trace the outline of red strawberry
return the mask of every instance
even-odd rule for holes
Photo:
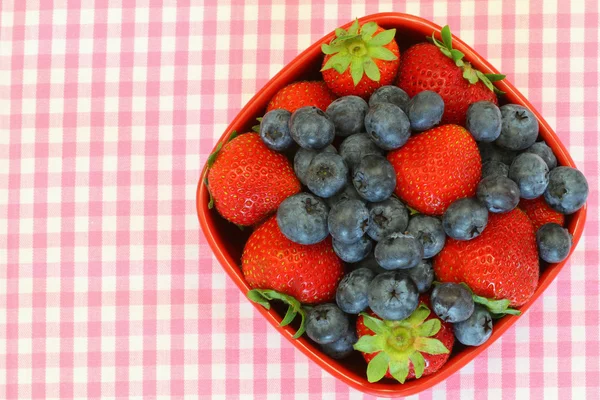
[[[444,99],[445,107],[441,124],[465,124],[467,108],[471,103],[484,100],[490,101],[497,104],[497,98],[494,92],[500,92],[493,86],[492,82],[503,79],[505,75],[495,74],[484,74],[474,69],[467,61],[463,60],[464,54],[457,50],[452,48],[452,41],[449,27],[445,26],[442,30],[443,43],[438,42],[432,35],[433,43],[420,43],[411,47],[404,52],[400,63],[397,85],[404,90],[411,97],[424,90],[429,90],[437,92]]]
[[[242,257],[242,270],[247,282],[252,288],[269,289],[291,296],[303,303],[314,304],[334,300],[337,286],[343,275],[343,263],[333,251],[332,244],[330,237],[314,245],[303,245],[292,242],[282,234],[277,224],[276,218],[274,215],[253,232],[246,243]]]
[[[287,158],[283,155],[268,149],[257,133],[246,133],[231,140],[209,158],[208,162],[209,166],[208,181],[211,195],[217,210],[224,218],[236,224],[246,226],[255,224],[276,210],[280,203],[288,197],[299,192],[301,187]]]
[[[564,215],[553,209],[548,205],[543,196],[537,197],[539,198],[529,200],[525,199],[521,199],[518,206],[525,212],[532,222],[535,230],[536,231],[543,225],[547,223],[555,223],[563,226],[565,221]]]
[[[357,319],[357,335],[359,339],[354,348],[362,352],[369,366],[367,370],[367,377],[370,382],[378,381],[384,377],[393,378],[403,383],[407,380],[418,378],[432,374],[438,371],[447,361],[453,348],[454,340],[452,325],[439,320],[428,308],[429,301],[427,296],[423,296],[419,306],[410,317],[401,321],[383,321],[372,312],[368,315],[362,314]]]
[[[411,207],[424,214],[441,215],[452,202],[460,198],[473,196],[481,176],[481,160],[476,142],[464,128],[456,125],[444,125],[411,137],[403,147],[388,153],[388,159],[396,171],[397,184],[395,193]]]
[[[394,38],[396,29],[385,30],[372,21],[360,26],[357,19],[347,31],[341,28],[336,29],[336,37],[328,44],[322,44],[322,50],[325,54],[322,70],[323,78],[332,92],[339,96],[354,95],[360,96],[366,99],[377,89],[382,86],[392,84],[398,71],[400,51]]]
[[[315,106],[324,111],[336,97],[327,87],[324,81],[301,81],[292,83],[279,90],[269,103],[267,108],[267,112],[276,109],[285,109],[292,113],[297,109],[306,106]]]
[[[505,214],[498,214],[490,213],[487,226],[479,237],[468,241],[459,241],[448,238],[444,248],[434,259],[433,263],[435,274],[441,282],[464,282],[479,296],[495,299],[510,299],[510,305],[517,307],[526,303],[532,296],[537,286],[539,277],[539,263],[535,232],[531,222],[524,212],[517,208]]]

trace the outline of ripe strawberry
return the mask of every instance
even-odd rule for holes
[[[246,243],[242,256],[242,270],[247,282],[252,288],[269,289],[291,296],[303,303],[314,304],[334,300],[337,286],[343,275],[343,263],[334,252],[330,237],[314,245],[303,245],[292,242],[282,234],[277,224],[276,218],[274,215],[253,232]]]
[[[358,342],[354,345],[355,349],[361,351],[368,364],[367,375],[369,382],[379,381],[383,377],[393,378],[403,383],[407,380],[418,378],[432,374],[438,371],[447,361],[453,348],[454,340],[453,330],[451,325],[440,320],[428,307],[429,303],[428,296],[422,296],[420,304],[411,316],[401,321],[383,321],[373,313],[361,314],[356,321]]]
[[[535,230],[536,231],[543,225],[547,223],[555,223],[563,226],[565,221],[564,215],[553,209],[548,205],[543,196],[531,200],[521,199],[518,206],[520,208],[525,212],[532,222]]]
[[[455,125],[443,125],[411,137],[404,146],[389,153],[387,157],[396,172],[397,185],[395,193],[411,207],[424,214],[441,215],[452,202],[460,198],[473,196],[481,176],[481,160],[476,143],[468,132],[462,127]]]
[[[328,44],[322,44],[322,50],[325,55],[322,69],[323,77],[330,90],[338,96],[355,95],[360,96],[366,99],[377,89],[382,86],[392,84],[398,71],[400,51],[394,38],[396,29],[385,30],[372,21],[360,26],[357,19],[347,31],[341,28],[335,29],[336,37]]]
[[[526,303],[532,296],[537,286],[539,277],[539,263],[535,232],[531,222],[524,212],[517,208],[505,214],[498,214],[490,213],[487,226],[480,236],[469,241],[459,241],[448,238],[445,246],[435,258],[433,263],[435,274],[440,281],[447,282],[465,282],[475,294],[488,298],[510,300],[510,305],[518,307]]]
[[[403,53],[400,64],[397,85],[405,91],[411,97],[424,90],[436,91],[444,100],[445,106],[441,124],[458,124],[464,126],[468,107],[471,103],[484,100],[498,104],[495,92],[500,92],[491,83],[505,78],[500,74],[484,74],[474,69],[469,62],[463,60],[464,54],[457,50],[452,48],[452,39],[449,28],[445,26],[442,30],[441,35],[443,42],[441,43],[432,35],[432,43],[419,43],[409,48]]]
[[[306,106],[315,106],[325,111],[331,102],[337,98],[328,88],[324,81],[298,81],[290,84],[279,90],[269,103],[267,107],[267,112],[276,109],[285,109],[292,113],[297,109]]]
[[[209,167],[208,180],[211,195],[215,206],[220,215],[231,222],[240,225],[247,226],[255,224],[277,209],[280,203],[288,197],[299,192],[301,188],[299,182],[294,173],[290,163],[285,156],[268,149],[257,133],[246,133],[231,140],[209,157],[208,163]]]

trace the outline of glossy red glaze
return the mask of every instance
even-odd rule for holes
[[[518,316],[506,316],[495,323],[493,336],[483,346],[468,348],[458,347],[448,362],[436,374],[402,384],[386,379],[376,383],[369,383],[366,378],[366,365],[360,356],[342,361],[332,360],[304,338],[294,340],[295,327],[278,327],[282,317],[275,309],[267,310],[255,304],[258,311],[286,338],[301,351],[331,374],[356,389],[372,395],[390,397],[408,396],[430,388],[460,369],[491,345],[511,326],[518,320]],[[226,129],[219,142],[226,142],[232,131],[244,132],[250,129],[257,117],[262,115],[269,101],[276,92],[287,84],[300,79],[319,79],[319,71],[323,56],[320,49],[321,44],[330,41],[334,36],[333,31],[312,45],[286,66],[263,87],[248,103]],[[244,294],[250,289],[244,279],[239,265],[243,246],[248,234],[240,232],[237,227],[224,221],[214,210],[208,210],[209,195],[203,182],[207,171],[204,167],[197,189],[197,210],[200,223],[209,244],[223,268]],[[402,51],[412,44],[422,41],[434,31],[439,33],[441,27],[429,21],[415,16],[398,13],[380,13],[361,18],[360,23],[374,21],[386,29],[397,28],[396,38]],[[553,130],[529,102],[506,78],[495,85],[507,94],[500,101],[520,104],[532,110],[539,121],[540,135],[553,150],[560,165],[576,167],[573,160]],[[524,314],[531,305],[546,289],[565,265],[568,260],[547,266],[541,273],[539,285],[529,303],[520,309]],[[474,67],[485,73],[499,73],[496,69],[458,38],[453,35],[453,47],[461,51]],[[573,236],[573,250],[581,237],[586,217],[586,205],[577,212],[567,218],[566,225]]]

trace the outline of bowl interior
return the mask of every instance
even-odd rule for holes
[[[283,328],[278,326],[285,310],[275,305],[269,312],[260,306],[256,306],[260,313],[299,349],[333,375],[357,389],[370,394],[382,396],[405,396],[420,392],[440,382],[465,365],[499,338],[520,317],[508,316],[495,322],[493,335],[484,345],[477,347],[467,347],[457,344],[451,358],[438,373],[402,384],[385,379],[377,383],[369,383],[366,379],[366,364],[359,353],[341,362],[332,359],[321,353],[317,347],[304,337],[297,340],[292,338],[298,325],[293,325]],[[207,171],[205,167],[198,185],[197,200],[197,209],[200,222],[209,244],[226,272],[244,294],[250,289],[244,280],[239,265],[244,244],[250,233],[250,229],[242,230],[221,218],[214,209],[208,210],[208,193],[204,183]],[[331,40],[333,32],[310,47],[287,65],[256,94],[232,122],[218,142],[226,142],[232,131],[248,132],[256,122],[256,118],[262,116],[269,101],[280,88],[294,81],[306,79],[320,79],[322,56],[320,45]],[[426,20],[411,15],[396,13],[383,13],[360,18],[361,23],[375,21],[384,28],[396,28],[396,39],[402,51],[414,44],[423,41],[435,31],[439,33],[440,27]],[[560,165],[575,166],[567,151],[551,128],[521,93],[505,79],[496,86],[507,94],[500,97],[500,103],[517,103],[529,108],[534,112],[540,123],[540,135],[554,151]],[[542,266],[539,285],[531,301],[520,309],[525,312],[554,279],[567,260],[560,263]],[[463,52],[467,60],[483,73],[499,73],[494,68],[458,38],[453,37],[453,47]],[[586,206],[567,218],[566,224],[573,237],[573,250],[582,233],[586,212]]]

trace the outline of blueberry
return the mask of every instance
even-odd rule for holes
[[[408,223],[407,232],[415,237],[422,244],[424,252],[423,258],[430,258],[436,255],[441,251],[445,244],[446,236],[440,220],[434,217],[421,214],[417,214],[412,217]]]
[[[354,345],[358,339],[355,329],[349,329],[341,338],[331,343],[325,344],[320,345],[323,352],[329,356],[334,359],[342,359],[347,357],[354,352]]]
[[[262,118],[260,125],[260,136],[266,146],[275,151],[282,151],[289,148],[294,142],[290,134],[289,125],[289,121],[291,116],[290,112],[284,109],[275,109],[266,113]]]
[[[315,156],[320,153],[331,153],[338,154],[334,146],[330,145],[319,151],[318,151],[299,148],[295,155],[294,160],[294,170],[296,175],[303,184],[306,185],[306,178],[310,164]]]
[[[566,259],[570,252],[572,243],[572,238],[568,230],[555,223],[547,223],[539,228],[536,234],[536,236],[539,253],[540,258],[549,263],[557,263]]]
[[[476,199],[472,198],[464,198],[456,201],[451,204],[443,215],[442,223],[444,230],[448,236],[457,240],[470,240],[480,235],[486,227],[488,220],[488,211],[484,205]]]
[[[435,277],[433,268],[430,260],[421,260],[417,266],[412,268],[401,271],[411,278],[417,287],[419,293],[426,293],[430,289],[432,284]]]
[[[357,96],[351,95],[349,96],[341,97],[335,100],[327,107],[326,112],[335,125],[335,131],[336,135],[346,137],[360,132],[364,132],[364,122],[365,116],[369,107],[365,100]]]
[[[308,336],[314,341],[320,344],[325,344],[332,343],[341,338],[349,330],[349,321],[348,316],[333,303],[318,304],[307,312],[305,327]]]
[[[376,275],[373,271],[367,268],[359,268],[359,269],[352,271],[343,278],[338,285],[336,293],[336,302],[341,310],[349,314],[357,314],[365,310],[368,306],[368,291],[369,285]]]
[[[350,169],[353,170],[360,162],[363,157],[369,155],[383,155],[383,150],[380,148],[372,141],[367,133],[359,133],[346,138],[341,144],[339,148],[339,153],[342,157]]]
[[[415,131],[424,131],[433,127],[440,123],[444,110],[444,101],[438,93],[426,90],[415,95],[410,101],[407,108],[407,114],[410,121],[410,128]]]
[[[509,170],[509,166],[499,161],[491,160],[483,163],[482,168],[482,179],[493,176],[501,176],[508,177]]]
[[[419,294],[416,286],[412,279],[401,272],[395,271],[390,271],[376,276],[371,282],[368,289],[368,304],[372,311],[381,318],[385,320],[401,320],[407,318],[417,308],[419,301]]]
[[[489,101],[479,101],[469,105],[466,118],[466,128],[471,134],[476,141],[491,142],[497,139],[501,133],[502,117],[500,110],[495,104]]]
[[[332,207],[339,202],[343,200],[352,199],[359,200],[365,204],[367,203],[366,200],[361,197],[356,190],[356,189],[350,181],[341,191],[334,195],[326,199],[329,206]]]
[[[315,244],[325,239],[329,234],[327,225],[327,221],[329,208],[323,200],[317,197],[307,193],[300,193],[289,197],[282,202],[277,211],[277,221],[279,228],[284,235],[292,241],[301,244]]]
[[[338,257],[344,261],[348,263],[353,263],[358,262],[364,259],[370,253],[373,248],[373,243],[369,237],[365,235],[353,243],[348,244],[333,238],[333,248]]]
[[[473,312],[469,318],[464,321],[456,323],[453,326],[456,339],[461,343],[468,346],[478,346],[486,342],[492,334],[493,326],[491,315],[485,308],[477,304],[476,304]]]
[[[395,105],[390,103],[380,103],[370,108],[365,118],[365,128],[370,137],[376,145],[385,150],[390,150],[399,148],[404,145],[410,136],[410,123],[408,118],[402,109]]]
[[[309,167],[306,177],[307,187],[315,194],[323,198],[327,198],[332,196],[341,191],[348,181],[348,168],[340,155],[336,154],[323,152],[314,157]]]
[[[404,232],[408,224],[408,211],[401,201],[394,197],[390,197],[383,201],[375,203],[369,203],[368,208],[370,213],[371,223],[367,232],[367,233],[373,240],[378,241],[392,233],[397,232]]]
[[[368,155],[363,157],[358,166],[355,168],[352,181],[359,194],[368,201],[373,202],[380,202],[390,197],[396,186],[396,175],[393,167],[385,157],[377,155]]]
[[[406,108],[410,100],[409,95],[403,90],[396,86],[392,85],[387,85],[379,88],[373,93],[369,99],[369,106],[372,107],[380,103],[390,103],[395,105],[399,107],[406,112]]]
[[[509,166],[517,155],[517,152],[499,147],[493,143],[482,142],[478,142],[477,144],[481,157],[483,163],[490,161],[498,161],[503,163]]]
[[[347,264],[348,271],[352,271],[359,268],[367,268],[371,270],[376,274],[382,273],[387,271],[380,266],[376,260],[373,251],[362,260],[356,263],[351,263]]]
[[[374,253],[377,261],[381,267],[388,270],[405,269],[416,267],[423,257],[423,248],[421,244],[416,238],[411,235],[407,235],[400,233],[392,233],[380,241],[376,244]]]
[[[434,287],[431,296],[431,304],[434,312],[442,321],[453,323],[464,321],[470,317],[474,310],[474,303],[472,295],[468,289],[461,284],[453,283],[442,283]]]
[[[312,106],[298,108],[291,116],[290,121],[290,132],[293,139],[302,147],[307,149],[318,150],[322,149],[333,142],[335,134],[335,128],[334,124],[328,116],[323,111],[316,107]]]
[[[549,174],[549,183],[544,195],[546,202],[554,209],[564,214],[571,214],[580,209],[586,202],[589,192],[588,182],[583,174],[579,170],[569,167],[561,166],[553,169]]]
[[[532,153],[523,153],[516,157],[509,169],[509,178],[513,180],[518,186],[521,193],[521,197],[525,199],[533,199],[542,195],[548,186],[549,180],[549,172],[548,167],[542,158]]]
[[[514,104],[507,104],[499,108],[502,115],[502,127],[500,135],[495,143],[500,146],[512,150],[523,150],[531,146],[537,139],[539,127],[537,119],[530,110],[520,105]]]
[[[349,199],[338,202],[330,211],[328,219],[328,225],[329,231],[334,239],[343,243],[351,244],[357,241],[364,235],[368,228],[370,223],[369,213],[365,204],[358,200]]]
[[[503,176],[491,176],[481,180],[477,188],[477,197],[487,208],[490,212],[497,213],[504,213],[512,210],[518,205],[520,198],[520,192],[519,188],[515,182],[508,178]]]
[[[536,154],[541,157],[545,161],[547,165],[549,170],[554,169],[557,165],[557,160],[552,150],[546,143],[542,141],[543,142],[536,142],[524,152]]]

